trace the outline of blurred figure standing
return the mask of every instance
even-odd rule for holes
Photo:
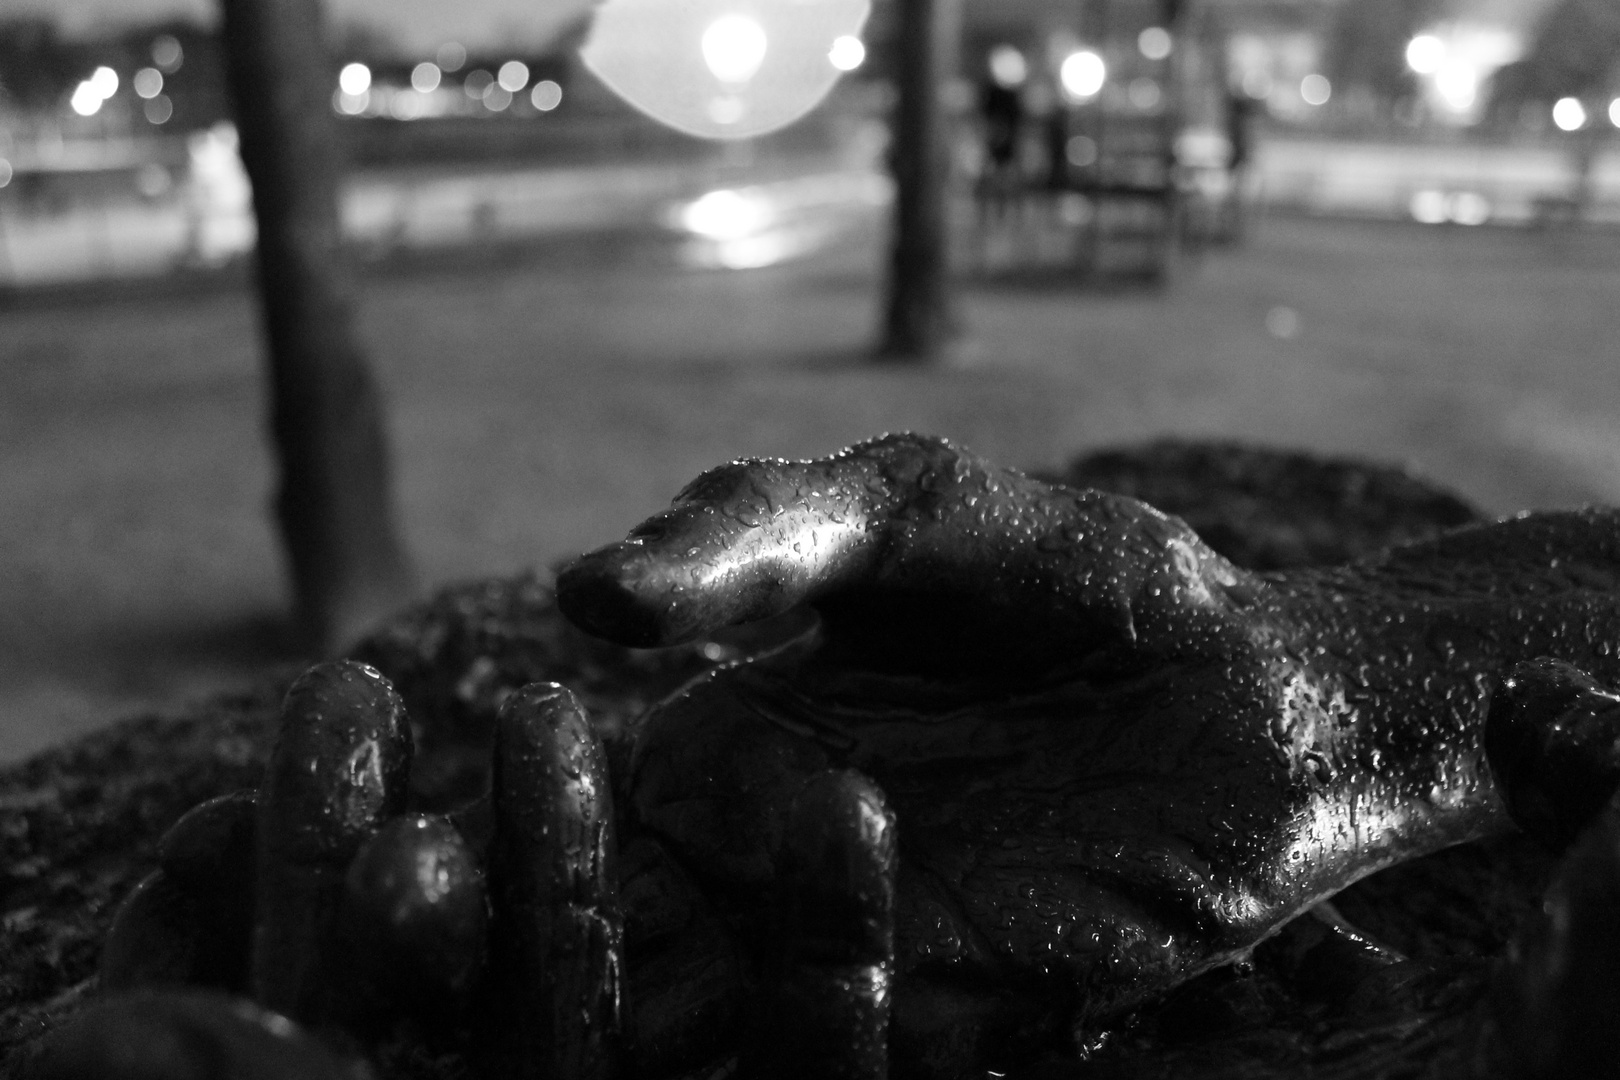
[[[1010,217],[1015,221],[1021,219],[1025,185],[1021,159],[1021,152],[1026,116],[1023,88],[1028,76],[1027,63],[1022,53],[1011,44],[1000,44],[990,51],[987,63],[987,77],[981,85],[978,102],[983,154],[975,191],[981,229],[986,229]]]

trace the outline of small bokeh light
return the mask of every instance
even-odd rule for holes
[[[9,185],[14,174],[14,168],[7,159],[0,157],[0,189]]]
[[[514,94],[526,87],[530,76],[529,68],[523,62],[516,60],[511,60],[501,65],[497,72],[496,81],[501,88],[510,93]]]
[[[1065,157],[1072,166],[1083,168],[1095,164],[1099,157],[1098,145],[1093,138],[1083,135],[1076,135],[1069,138],[1065,145]]]
[[[465,78],[463,85],[463,90],[466,96],[476,101],[482,101],[496,84],[495,77],[485,69],[473,69]]]
[[[152,124],[159,125],[166,123],[172,118],[174,109],[171,99],[166,95],[159,93],[143,103],[143,112],[147,120]]]
[[[1331,83],[1326,77],[1318,73],[1312,73],[1302,78],[1300,86],[1300,96],[1305,103],[1312,106],[1322,106],[1331,98]]]
[[[1101,56],[1094,51],[1081,50],[1072,53],[1065,58],[1060,67],[1059,78],[1064,91],[1073,99],[1086,99],[1094,96],[1100,91],[1106,80],[1106,66]]]
[[[165,34],[155,38],[151,47],[151,55],[153,63],[162,73],[172,74],[181,67],[183,60],[183,50],[179,41],[171,35]]]
[[[988,65],[992,80],[999,86],[1006,89],[1013,89],[1024,84],[1028,76],[1028,64],[1022,52],[1013,45],[1003,43],[996,46],[989,52]]]
[[[1170,33],[1164,27],[1151,26],[1142,30],[1137,38],[1138,49],[1145,58],[1152,60],[1162,60],[1167,58],[1172,51],[1173,43]]]
[[[421,93],[431,93],[439,87],[442,79],[441,69],[436,63],[429,61],[423,61],[415,66],[412,70],[410,79],[412,88]]]
[[[536,110],[543,112],[548,112],[556,109],[561,102],[563,94],[561,86],[555,81],[548,79],[537,81],[531,92],[531,102]]]
[[[835,69],[844,72],[852,71],[860,67],[866,56],[866,49],[860,38],[854,35],[841,35],[834,39],[828,53],[829,61]]]
[[[1572,97],[1564,97],[1557,100],[1552,107],[1552,118],[1555,125],[1562,131],[1571,132],[1581,129],[1586,125],[1588,119],[1586,109],[1579,99]]]
[[[143,99],[153,99],[163,90],[164,80],[162,73],[154,67],[143,67],[136,72],[132,80],[132,86],[136,94]]]
[[[457,42],[447,42],[438,48],[435,58],[438,67],[444,72],[451,73],[458,71],[465,65],[467,58],[466,48]]]
[[[1615,127],[1620,128],[1620,97],[1613,98],[1608,107],[1608,116],[1611,123]]]

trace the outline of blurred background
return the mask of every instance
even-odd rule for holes
[[[1013,466],[1049,466],[1085,449],[1170,436],[1228,438],[1403,464],[1498,513],[1620,498],[1620,7],[1607,0],[465,0],[327,0],[318,96],[342,153],[336,217],[359,284],[353,331],[380,391],[400,539],[422,587],[549,565],[621,535],[704,468],[738,456],[817,456],[888,429],[944,434]],[[139,711],[248,682],[302,655],[275,516],[276,454],[267,433],[271,378],[254,275],[256,221],[219,13],[209,0],[6,0],[0,26],[0,760],[13,759]],[[896,160],[905,161],[901,79],[920,24],[936,44],[943,307],[938,347],[894,351]]]

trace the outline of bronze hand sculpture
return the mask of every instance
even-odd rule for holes
[[[1553,655],[1613,681],[1619,616],[1620,516],[1600,511],[1535,515],[1456,533],[1348,567],[1256,575],[1234,568],[1179,522],[1130,499],[1055,487],[991,465],[941,440],[898,435],[817,462],[741,462],[706,473],[625,541],[584,556],[558,578],[561,609],[593,633],[631,645],[662,645],[808,603],[822,616],[814,641],[713,674],[655,710],[639,734],[631,787],[637,816],[715,888],[756,891],[767,885],[783,820],[798,788],[819,770],[852,767],[876,780],[898,820],[896,1033],[983,987],[1024,986],[1031,1001],[1063,1001],[1081,1022],[1106,1016],[1238,955],[1315,902],[1382,866],[1511,827],[1483,759],[1482,730],[1492,684],[1516,659]]]
[[[601,748],[571,695],[536,685],[508,696],[494,737],[493,799],[447,818],[405,814],[407,772],[427,775],[387,680],[354,664],[315,668],[287,699],[284,734],[260,793],[207,804],[170,831],[159,872],[126,902],[108,947],[103,979],[130,987],[164,976],[211,984],[373,1039],[395,1010],[434,1013],[437,1031],[488,1076],[545,1067],[568,1077],[695,1067],[730,1046],[754,1075],[883,1076],[893,1042],[896,1075],[959,1076],[1098,1029],[1131,1007],[1245,953],[1304,909],[1376,869],[1514,826],[1508,814],[1560,785],[1565,742],[1538,740],[1540,708],[1517,709],[1499,744],[1530,747],[1505,804],[1485,757],[1484,725],[1495,685],[1517,661],[1550,656],[1614,685],[1620,515],[1599,511],[1534,515],[1459,531],[1338,568],[1251,573],[1232,566],[1181,522],[1132,499],[1037,481],[936,439],[895,435],[813,462],[743,461],[708,472],[626,540],[581,558],[558,576],[557,605],[591,633],[637,647],[669,645],[793,611],[814,611],[814,627],[755,657],[710,671]],[[1613,772],[1598,737],[1576,740],[1596,792]],[[159,1004],[164,1024],[193,1007]]]

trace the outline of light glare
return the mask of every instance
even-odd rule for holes
[[[847,72],[855,70],[864,62],[866,51],[864,44],[855,35],[842,35],[834,39],[828,53],[829,61],[836,70]]]
[[[1406,47],[1405,56],[1408,67],[1415,73],[1423,75],[1430,75],[1438,72],[1446,60],[1447,48],[1445,43],[1438,37],[1432,34],[1420,34],[1413,37]]]
[[[1573,97],[1565,97],[1558,100],[1552,108],[1552,118],[1554,123],[1561,131],[1572,132],[1584,127],[1587,121],[1586,110],[1580,101]]]
[[[105,99],[99,94],[89,81],[82,81],[76,88],[69,103],[74,112],[81,116],[88,117],[93,115],[99,111]]]
[[[99,66],[95,70],[88,82],[94,92],[104,100],[112,97],[118,88],[119,80],[117,73],[111,67]]]
[[[701,37],[701,49],[706,64],[713,75],[723,83],[743,83],[752,78],[762,65],[767,48],[767,39],[763,27],[751,17],[734,14],[720,17],[708,26]]]
[[[1066,57],[1060,68],[1060,80],[1065,91],[1074,98],[1088,98],[1099,92],[1106,79],[1106,67],[1103,60],[1097,53],[1087,50],[1072,53]]]
[[[1466,112],[1476,103],[1478,87],[1478,75],[1472,68],[1460,63],[1447,63],[1434,76],[1436,91],[1447,107],[1456,112]]]
[[[733,240],[756,233],[768,223],[769,212],[762,200],[732,189],[721,189],[708,193],[689,204],[681,213],[682,225],[691,232],[714,240]]]
[[[339,75],[339,88],[345,95],[358,96],[366,93],[371,85],[372,75],[365,63],[351,62],[342,68]]]

